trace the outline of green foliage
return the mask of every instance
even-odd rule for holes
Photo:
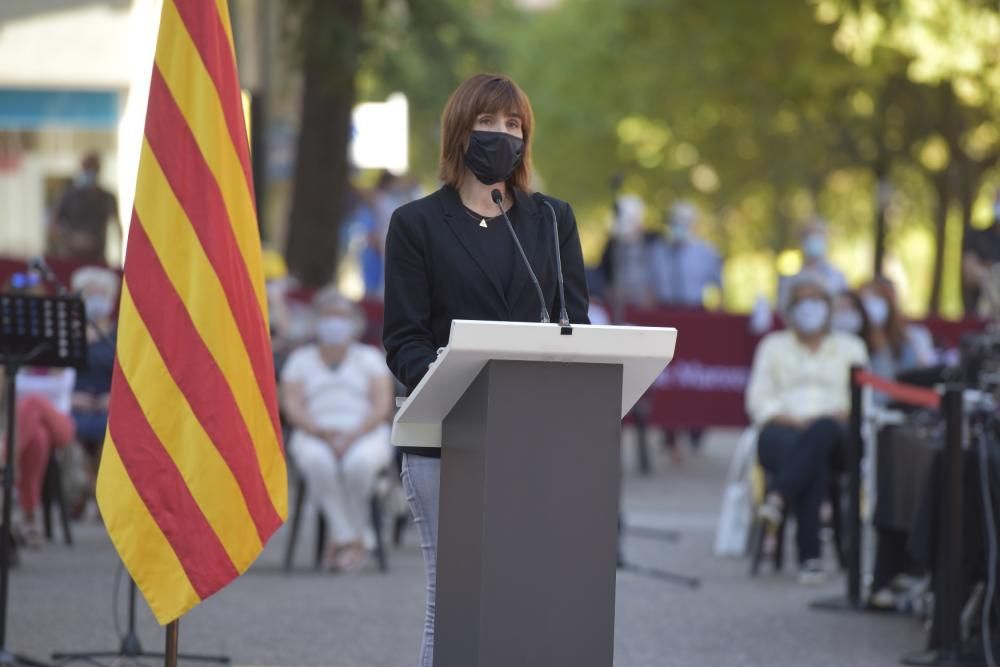
[[[499,50],[487,29],[489,19],[497,9],[492,2],[463,0],[367,0],[368,20],[365,38],[367,47],[359,73],[362,98],[383,99],[391,92],[400,91],[406,95],[410,106],[412,171],[430,183],[436,178],[440,134],[439,125],[440,113],[451,91],[465,78],[480,71],[501,68],[502,61]]]
[[[411,170],[429,186],[436,182],[440,111],[452,89],[465,77],[480,70],[500,70],[511,74],[529,94],[536,112],[535,159],[541,188],[574,204],[590,258],[609,218],[612,177],[621,173],[624,189],[644,196],[654,209],[652,224],[679,198],[693,199],[705,214],[700,228],[732,261],[728,272],[742,289],[727,290],[727,306],[746,309],[754,296],[742,281],[759,282],[758,291],[769,292],[775,276],[761,268],[796,246],[801,225],[819,213],[830,220],[836,258],[846,258],[848,275],[860,280],[871,273],[872,239],[880,202],[885,206],[889,270],[900,269],[910,280],[909,309],[922,310],[930,295],[942,294],[946,312],[955,312],[957,248],[963,229],[982,223],[974,214],[988,215],[985,202],[1000,153],[1000,18],[995,2],[976,0],[773,0],[765,3],[670,0],[562,0],[546,11],[526,10],[513,0],[366,0],[357,77],[360,99],[381,99],[399,89],[411,101]],[[937,226],[959,226],[939,233],[950,245],[938,266],[923,266]],[[318,22],[306,31],[317,36],[337,34]],[[302,7],[323,5],[323,0],[287,0]],[[927,279],[936,271],[945,281]]]

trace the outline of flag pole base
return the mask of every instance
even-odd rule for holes
[[[52,660],[58,663],[84,661],[95,663],[104,667],[110,667],[118,663],[121,658],[138,659],[166,659],[166,654],[162,652],[147,652],[141,649],[136,652],[115,651],[95,652],[83,652],[77,653],[67,652],[53,653]],[[227,665],[231,663],[231,657],[219,655],[191,654],[178,653],[177,660]],[[26,664],[30,667],[51,667],[42,663],[33,663],[17,662],[16,665]],[[7,667],[7,663],[0,662],[0,667]],[[99,661],[103,660],[110,661],[106,664]]]
[[[130,579],[129,584],[129,603],[128,626],[118,651],[58,652],[52,654],[52,660],[59,664],[69,662],[83,661],[96,664],[100,667],[111,667],[118,664],[122,658],[137,659],[166,659],[166,653],[160,652],[148,652],[143,649],[136,630],[136,606],[137,588],[134,581]],[[230,657],[219,655],[189,654],[177,654],[177,660],[227,665],[231,663]],[[7,663],[0,662],[0,667],[7,667]],[[37,667],[37,664],[27,664],[27,667]]]

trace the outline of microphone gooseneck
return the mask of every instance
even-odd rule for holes
[[[512,237],[538,295],[540,306],[540,322],[545,323],[549,323],[550,319],[548,310],[545,304],[545,299],[538,280],[524,251],[507,213],[502,206],[503,196],[499,189],[493,189],[491,192],[491,197],[493,201],[497,206],[505,221],[508,229]]]
[[[54,287],[58,296],[67,296],[69,291],[63,283],[58,278],[42,256],[37,256],[30,259],[27,264],[28,268],[39,273],[43,281]]]
[[[566,305],[563,271],[561,263],[561,254],[557,218],[554,208],[550,202],[543,196],[539,193],[538,198],[549,210],[553,228],[558,289],[560,301],[559,323],[561,327],[570,327],[570,322]]]

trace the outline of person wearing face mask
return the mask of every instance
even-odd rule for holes
[[[624,306],[649,306],[652,300],[652,288],[648,257],[648,241],[644,232],[644,221],[647,210],[645,202],[638,195],[626,194],[618,197],[615,202],[612,225],[599,267],[604,283],[608,287],[606,296],[616,313]]]
[[[820,277],[829,293],[835,294],[848,290],[848,284],[843,272],[831,264],[828,259],[828,230],[824,219],[816,217],[803,230],[801,237],[802,266],[799,274],[811,274]],[[779,282],[779,294],[778,303],[785,303],[787,299],[788,278],[781,278]]]
[[[704,294],[707,287],[714,286],[722,290],[722,260],[715,249],[697,236],[694,227],[697,221],[697,209],[689,202],[681,201],[674,204],[669,213],[667,230],[670,234],[656,240],[650,247],[650,264],[656,300],[660,305],[700,309],[704,307]]]
[[[904,574],[914,564],[907,548],[909,533],[889,518],[894,514],[895,499],[894,486],[913,482],[913,478],[906,481],[888,472],[898,468],[899,456],[909,456],[921,461],[926,450],[908,443],[902,445],[903,450],[914,450],[912,454],[901,451],[898,438],[890,430],[881,431],[876,453],[878,457],[876,498],[883,499],[885,504],[877,506],[873,523],[876,535],[876,545],[870,602],[874,608],[891,609],[895,607],[896,597],[892,584],[898,575]],[[899,309],[893,283],[884,277],[878,277],[863,285],[858,291],[870,325],[865,338],[871,361],[871,371],[890,380],[910,370],[929,365],[933,362],[933,346],[925,329],[907,323]],[[888,403],[890,398],[877,390],[873,395],[873,401],[880,406]],[[902,466],[903,470],[913,471],[909,466]]]
[[[698,211],[692,203],[683,200],[675,203],[669,211],[665,228],[649,245],[648,253],[651,279],[655,301],[660,305],[674,308],[703,309],[706,289],[711,285],[719,289],[721,303],[722,274],[722,260],[715,249],[697,236],[694,228],[697,221]],[[664,435],[673,463],[680,463],[682,459],[675,430],[667,430]],[[703,432],[698,429],[688,432],[691,449],[696,452],[700,449]]]
[[[849,404],[849,375],[851,366],[867,364],[865,345],[858,336],[831,330],[832,301],[823,276],[806,272],[796,277],[789,286],[782,314],[789,329],[771,333],[764,337],[756,350],[745,400],[747,413],[759,430],[758,455],[761,464],[769,475],[768,494],[759,511],[765,521],[778,524],[786,509],[795,512],[800,578],[803,583],[819,583],[824,577],[820,551],[820,507],[827,488],[831,456],[844,442]]]
[[[871,361],[871,368],[874,373],[891,379],[903,372],[916,368],[929,365],[933,362],[933,347],[921,330],[908,325],[898,307],[895,290],[891,282],[884,278],[876,278],[860,288],[859,293],[870,326],[865,337]]]
[[[621,195],[615,202],[614,215],[599,267],[606,289],[605,296],[612,307],[617,310],[627,305],[648,306],[652,298],[647,247],[648,242],[642,226],[646,215],[646,203],[638,195]]]
[[[970,230],[964,238],[961,268],[961,276],[964,310],[967,317],[976,315],[984,290],[984,286],[989,280],[994,267],[1000,266],[1000,191],[997,192],[993,206],[993,222],[989,227],[979,230]]]
[[[394,398],[392,380],[380,350],[357,341],[365,324],[359,308],[331,286],[317,293],[313,301],[316,343],[303,346],[290,355],[281,371],[279,389],[282,411],[293,431],[289,441],[289,452],[298,472],[305,479],[308,496],[324,516],[333,536],[325,564],[331,571],[352,571],[364,565],[373,542],[368,530],[369,501],[378,474],[392,459],[389,422]]]
[[[529,99],[513,80],[503,75],[480,74],[467,79],[453,92],[442,114],[440,175],[444,187],[427,196],[398,208],[392,216],[387,237],[383,341],[390,369],[411,393],[448,341],[452,319],[539,322],[539,298],[491,191],[498,190],[513,227],[540,284],[546,308],[553,314],[559,313],[554,245],[559,244],[565,281],[565,296],[569,319],[573,324],[588,324],[588,297],[582,252],[574,214],[568,203],[529,192],[534,121]],[[439,449],[404,448],[402,479],[421,542],[427,575],[427,598],[420,666],[429,667],[433,664],[440,461]],[[553,209],[558,230],[553,230]]]
[[[104,263],[109,225],[121,239],[121,229],[118,218],[116,197],[99,184],[100,160],[96,153],[90,153],[83,158],[80,170],[75,176],[71,185],[56,203],[48,229],[50,252],[54,255],[74,258],[90,262]]]
[[[846,290],[836,294],[833,299],[833,312],[830,325],[833,330],[857,336],[866,341],[868,340],[870,324],[862,302],[856,291]]]
[[[76,426],[77,439],[87,454],[89,486],[74,513],[79,514],[93,494],[97,468],[107,425],[108,409],[115,354],[115,336],[116,324],[113,317],[117,305],[120,283],[118,275],[113,271],[97,267],[82,267],[73,273],[70,281],[72,290],[83,299],[87,318],[88,365],[86,369],[78,371],[71,401],[73,419]]]

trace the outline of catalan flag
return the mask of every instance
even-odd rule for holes
[[[98,503],[112,541],[160,624],[168,624],[245,572],[287,515],[287,481],[280,433],[254,195],[227,0],[164,0],[151,83],[124,272],[117,346],[108,424],[97,487]]]

